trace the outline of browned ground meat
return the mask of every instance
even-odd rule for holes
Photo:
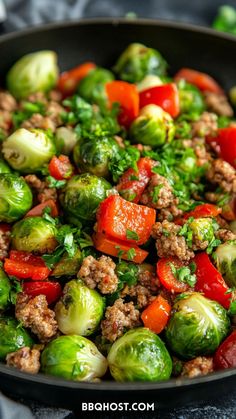
[[[45,104],[47,103],[47,96],[46,98],[45,93],[39,91],[34,93],[33,93],[28,96],[27,101],[35,103],[33,102],[39,102]]]
[[[192,123],[192,133],[193,137],[204,137],[207,135],[214,135],[216,132],[218,128],[217,121],[217,117],[214,113],[204,112],[203,113],[200,117],[199,120]]]
[[[4,232],[0,230],[0,260],[2,260],[6,257],[7,257],[10,242],[10,238],[11,234],[10,231],[8,231]]]
[[[152,293],[156,294],[160,286],[159,280],[158,279],[156,275],[155,269],[156,268],[151,265],[147,264],[142,264],[142,269],[141,267],[139,268],[138,279],[139,284],[143,286],[152,292]]]
[[[143,204],[153,208],[160,209],[169,207],[174,199],[173,190],[171,186],[166,178],[158,174],[154,174],[151,178],[147,188],[142,195],[140,202]]]
[[[152,238],[156,239],[156,243],[157,253],[159,257],[163,257],[174,256],[178,257],[180,260],[187,261],[194,257],[193,251],[189,249],[186,242],[184,237],[177,235],[181,227],[170,222],[166,220],[162,222],[158,222],[154,224],[152,231]]]
[[[40,351],[36,349],[31,349],[28,347],[24,347],[22,348],[21,348],[15,352],[9,353],[6,358],[6,362],[8,366],[14,367],[22,371],[29,373],[35,374],[39,372],[40,366]]]
[[[225,161],[221,159],[215,159],[217,160],[213,160],[209,169],[206,174],[206,178],[213,184],[219,185],[221,189],[225,192],[230,193],[236,193],[236,172],[234,168],[228,163]]]
[[[62,123],[61,117],[60,116],[64,109],[58,102],[54,101],[49,101],[49,102],[46,108],[46,113],[50,119],[54,124],[57,127],[61,125]]]
[[[17,107],[17,103],[14,97],[8,92],[0,92],[0,109],[3,110],[10,112],[11,112],[15,111]]]
[[[179,200],[178,198],[174,198],[171,205],[170,206],[166,208],[162,208],[158,214],[158,219],[161,221],[166,220],[171,221],[179,217],[183,214],[183,210],[182,210],[178,208]]]
[[[62,95],[60,91],[56,90],[52,90],[50,91],[48,96],[50,100],[57,102],[60,102],[62,99]]]
[[[10,112],[5,110],[0,110],[0,127],[5,133],[7,135],[9,134],[9,130],[12,122],[12,116]]]
[[[56,128],[54,121],[51,120],[49,116],[44,116],[39,113],[35,113],[27,120],[23,121],[23,122],[21,125],[22,128],[29,129],[34,128],[38,128],[46,130],[49,129],[53,131],[54,132]]]
[[[105,314],[105,320],[101,321],[102,336],[112,343],[114,341],[124,333],[125,329],[131,329],[135,327],[140,325],[139,319],[140,315],[139,311],[134,306],[133,302],[126,303],[120,298],[115,301],[113,306],[107,307]]]
[[[122,137],[117,135],[116,136],[115,134],[114,139],[121,148],[125,148],[124,141]]]
[[[201,167],[202,166],[206,164],[211,160],[211,156],[210,153],[207,152],[205,145],[205,139],[200,137],[194,137],[194,138],[190,140],[190,139],[183,140],[183,146],[186,148],[192,148],[194,151],[197,158],[197,166]]]
[[[213,372],[213,358],[209,357],[200,356],[196,358],[185,363],[184,362],[183,368],[181,374],[181,376],[192,378],[194,377],[206,375],[212,372]]]
[[[110,257],[102,255],[97,261],[93,256],[89,256],[84,259],[81,267],[78,273],[78,277],[79,277],[85,282],[88,287],[93,289],[97,286],[103,294],[107,294],[116,291],[118,283],[118,278],[115,272],[116,265]]]
[[[235,234],[231,231],[227,229],[222,228],[217,231],[216,230],[215,236],[219,239],[224,242],[231,240],[236,240],[236,234]]]
[[[39,295],[33,298],[31,298],[27,295],[23,293],[18,293],[17,298],[15,309],[15,316],[25,327],[29,327],[33,333],[37,335],[41,343],[42,342],[46,342],[52,338],[56,333],[58,328],[57,323],[55,319],[55,314],[53,310],[49,309],[45,295]]]
[[[51,188],[47,187],[47,182],[45,181],[40,180],[36,175],[32,174],[25,176],[25,180],[32,189],[36,192],[37,198],[39,202],[44,202],[50,199],[57,200],[57,192],[56,188]]]
[[[126,285],[119,295],[124,299],[127,295],[128,296],[132,299],[134,299],[135,305],[137,305],[139,309],[142,309],[149,305],[156,297],[157,296],[152,295],[152,294],[149,289],[141,285],[128,286]]]
[[[218,94],[213,92],[207,92],[203,95],[205,96],[205,102],[209,110],[219,115],[230,117],[234,116],[233,115],[233,110],[226,96],[222,94]]]

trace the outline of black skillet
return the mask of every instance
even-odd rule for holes
[[[204,71],[212,75],[227,89],[236,83],[236,37],[216,33],[208,29],[200,29],[194,26],[158,21],[150,21],[146,20],[130,21],[123,19],[93,19],[76,22],[53,24],[17,33],[4,36],[0,38],[0,76],[3,83],[6,72],[13,63],[24,54],[37,50],[46,49],[52,49],[58,53],[61,70],[68,69],[86,60],[93,60],[98,64],[109,68],[124,48],[131,42],[140,42],[160,50],[169,63],[169,70],[171,74],[181,67],[186,66]],[[178,405],[183,405],[191,401],[204,400],[222,395],[224,391],[230,392],[236,385],[236,370],[227,370],[204,377],[155,383],[118,383],[114,382],[86,383],[67,381],[39,374],[35,376],[23,373],[0,364],[0,389],[11,395],[30,399],[57,406],[81,410],[81,401],[117,401],[155,401],[159,407],[172,407]]]

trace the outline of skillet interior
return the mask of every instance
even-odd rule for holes
[[[207,72],[216,77],[221,84],[227,89],[236,83],[236,38],[229,35],[217,34],[213,31],[192,26],[158,21],[141,20],[129,22],[124,19],[93,19],[76,22],[69,22],[50,25],[4,36],[0,40],[0,76],[2,83],[6,72],[15,61],[26,53],[42,49],[52,49],[58,53],[60,69],[64,70],[74,66],[83,61],[92,60],[100,65],[110,67],[115,61],[120,52],[131,42],[141,42],[160,50],[169,63],[171,74],[182,66],[187,66]],[[233,388],[236,378],[236,370],[228,370],[205,377],[178,381],[172,380],[160,383],[117,383],[113,382],[91,383],[79,383],[71,382],[41,375],[32,376],[0,364],[0,388],[9,394],[36,400],[49,404],[71,408],[81,408],[81,401],[106,401],[155,400],[158,406],[173,406],[216,396]]]

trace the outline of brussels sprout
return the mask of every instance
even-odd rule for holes
[[[70,257],[67,252],[63,255],[61,259],[55,266],[51,274],[51,276],[57,277],[64,276],[64,275],[69,276],[76,275],[79,269],[82,262],[82,256],[81,252],[78,248],[74,256]]]
[[[55,52],[47,50],[25,55],[21,58],[12,66],[7,75],[7,89],[18,99],[22,99],[27,97],[31,94],[39,91],[46,92],[53,88],[55,85],[58,77],[57,56]]]
[[[133,122],[130,129],[130,133],[131,139],[133,143],[139,143],[155,147],[161,146],[166,143],[171,142],[174,137],[175,129],[173,121],[170,115],[166,112],[160,107],[155,105],[147,105],[141,109],[139,116]]]
[[[19,128],[4,141],[3,144],[2,150],[4,157],[12,168],[23,173],[30,173],[41,170],[43,166],[47,164],[56,152],[55,146],[51,138],[43,131],[39,129],[35,129],[27,130],[23,128]]]
[[[201,355],[207,355],[213,353],[228,333],[230,328],[230,322],[225,309],[217,302],[206,298],[198,292],[190,293],[183,294],[182,298],[177,299],[173,307],[173,311],[166,330],[166,339],[171,350],[184,359],[191,359]]]
[[[10,173],[12,172],[10,167],[9,166],[4,160],[0,158],[0,174],[5,173]]]
[[[179,162],[177,162],[177,167],[186,173],[190,173],[194,171],[195,171],[197,164],[197,158],[195,153],[193,149],[189,148],[185,150]],[[175,146],[175,143],[174,144]]]
[[[196,240],[200,241],[201,242],[207,241],[210,243],[214,238],[214,230],[211,218],[197,218],[192,221],[189,225],[190,229],[191,229]]]
[[[223,276],[229,287],[236,287],[236,241],[232,241],[234,242],[227,242],[218,246],[215,252],[216,262],[217,267]]]
[[[31,190],[27,184],[24,179],[14,174],[10,174],[0,174],[0,221],[8,222],[12,222],[17,220],[24,216],[27,211],[31,208],[33,199]]]
[[[80,280],[72,280],[66,284],[63,291],[63,295],[55,307],[56,318],[59,329],[63,334],[73,334],[85,336],[91,335],[97,328],[102,318],[104,312],[105,304],[104,298],[95,290],[89,288]]]
[[[203,96],[197,87],[186,82],[185,80],[181,80],[178,84],[180,103],[181,114],[182,113],[196,113],[194,112],[201,114],[205,109],[205,105],[204,101]]]
[[[0,268],[0,311],[4,311],[8,306],[9,304],[9,300],[11,288],[11,285],[9,280],[7,276],[1,267]]]
[[[167,63],[159,52],[153,48],[149,48],[142,44],[134,43],[129,45],[121,55],[118,60],[113,69],[120,79],[133,83],[140,82],[146,75],[151,74],[161,76],[166,74]]]
[[[103,376],[107,369],[107,360],[98,350],[94,343],[81,336],[73,335],[68,336],[61,336],[51,341],[42,352],[41,361],[41,367],[43,372],[50,375],[53,375],[76,381],[90,381]]]
[[[104,179],[88,173],[73,176],[67,183],[63,192],[60,197],[61,203],[67,217],[70,221],[74,224],[81,221],[91,221],[95,220],[96,216],[96,211],[99,205],[106,197],[106,192],[111,189],[111,185]]]
[[[72,151],[74,147],[77,142],[77,138],[76,134],[71,127],[60,127],[56,129],[55,138],[55,143],[58,153],[66,155],[69,155]]]
[[[139,92],[140,92],[147,89],[154,87],[159,86],[163,84],[162,80],[157,76],[150,74],[148,75],[147,75],[138,83],[137,84],[137,88]]]
[[[114,343],[111,348],[108,355],[108,363],[111,374],[116,381],[157,381],[166,380],[170,378],[172,367],[172,363],[171,358],[162,340],[155,334],[148,329],[140,327],[127,332]]]
[[[25,346],[29,346],[30,347],[34,344],[33,340],[26,330],[21,325],[16,319],[9,317],[5,317],[1,316],[0,319],[0,360],[5,360],[5,358],[8,353],[16,351],[21,348]]]
[[[113,138],[103,137],[95,137],[93,138],[82,138],[75,146],[73,154],[74,160],[80,170],[84,172],[89,172],[95,175],[99,176],[108,177],[109,173],[108,165],[110,160],[119,153],[120,148],[117,143]]]
[[[114,76],[110,71],[103,68],[98,67],[90,71],[88,75],[83,78],[79,84],[78,89],[78,93],[81,97],[89,102],[98,104],[99,105],[104,105],[106,102],[106,98],[105,85],[106,83],[114,80]]]
[[[42,254],[45,253],[50,253],[56,248],[57,244],[56,236],[57,230],[55,226],[50,222],[41,217],[27,217],[22,220],[18,221],[13,227],[12,232],[12,248],[21,251],[33,252]]]

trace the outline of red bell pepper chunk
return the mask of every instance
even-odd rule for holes
[[[222,88],[220,86],[212,77],[205,73],[201,72],[188,68],[181,68],[177,73],[174,78],[175,81],[178,81],[182,79],[186,80],[187,82],[192,84],[202,91],[206,91],[215,93],[219,94],[223,94],[224,92]]]
[[[60,297],[62,292],[61,286],[59,282],[47,281],[36,281],[32,282],[27,282],[23,283],[23,292],[32,297],[34,297],[40,295],[45,295],[48,303],[49,304],[56,302]]]
[[[86,62],[68,71],[62,73],[59,78],[57,86],[59,91],[63,94],[64,97],[72,95],[75,91],[77,86],[82,79],[92,70],[97,67],[96,66],[93,62]]]
[[[162,285],[168,290],[172,293],[181,293],[187,291],[189,288],[188,284],[185,283],[178,280],[174,275],[171,268],[171,264],[173,264],[175,268],[179,269],[180,268],[184,266],[182,262],[177,258],[173,257],[170,257],[166,258],[161,258],[157,263],[157,275]]]
[[[233,127],[228,127],[220,129],[219,129],[216,137],[209,137],[207,138],[207,142],[214,142],[217,144],[219,152],[219,156],[224,160],[229,163],[235,168],[236,168],[236,126],[231,126]]]
[[[148,256],[148,252],[142,249],[137,246],[126,243],[112,238],[100,233],[96,233],[93,237],[94,247],[101,252],[115,257],[119,257],[122,259],[131,261],[139,264],[143,262],[146,258]],[[132,251],[132,253],[129,252]]]
[[[31,265],[38,266],[46,267],[46,265],[42,257],[34,255],[31,253],[25,251],[11,250],[9,256],[10,260],[14,261],[27,263]]]
[[[196,265],[196,269],[195,273],[197,280],[195,287],[195,291],[201,292],[208,298],[216,301],[224,307],[228,309],[230,305],[231,293],[227,293],[229,289],[222,276],[218,270],[214,266],[211,262],[209,256],[205,253],[200,253],[195,256],[193,261]]]
[[[194,219],[201,218],[214,218],[218,216],[222,211],[223,210],[219,207],[215,205],[206,203],[207,204],[201,204],[195,207],[195,209],[184,214],[182,218],[180,219],[175,220],[175,223],[180,225],[184,224],[190,217],[196,218]]]
[[[73,172],[73,167],[68,157],[69,156],[61,155],[59,157],[53,156],[53,157],[50,162],[48,167],[50,175],[56,179],[59,180],[69,179],[72,176]]]
[[[57,206],[55,201],[51,199],[46,201],[34,207],[29,211],[26,213],[25,217],[31,217],[38,216],[42,216],[43,212],[43,210],[47,207],[49,207],[51,209],[50,216],[55,217],[57,217],[59,214]]]
[[[148,89],[144,90],[139,93],[140,103],[140,108],[150,104],[154,104],[160,106],[163,110],[167,112],[174,118],[178,115],[180,111],[180,107],[179,94],[177,87],[174,83],[169,83],[163,85],[152,87]]]
[[[229,368],[236,367],[236,330],[234,330],[221,344],[218,348],[214,356],[214,369],[218,370],[221,369],[225,369]]]
[[[116,81],[118,80],[106,83],[105,87],[107,95],[110,105],[118,102],[120,105],[120,111],[118,119],[120,125],[124,126],[128,128],[134,119],[138,116],[139,112],[139,96],[138,91],[135,85],[124,81]]]
[[[156,211],[151,208],[133,203],[126,200],[117,195],[111,195],[101,203],[97,213],[97,232],[125,242],[132,243],[139,245],[144,244],[150,237],[152,227],[155,222],[156,216]]]
[[[223,205],[222,210],[222,214],[221,212],[222,217],[228,221],[234,221],[236,218],[236,201],[235,197],[231,197],[227,203]]]
[[[160,295],[142,312],[141,318],[143,322],[145,327],[149,328],[152,331],[157,334],[161,333],[165,327],[169,319],[171,310],[171,307],[167,300],[165,299]]]
[[[7,274],[9,275],[13,275],[20,279],[27,279],[31,278],[33,280],[39,280],[41,281],[47,279],[50,273],[50,271],[47,267],[32,265],[28,264],[30,263],[22,262],[18,262],[14,260],[9,259],[5,259],[4,265],[4,269]]]
[[[137,172],[132,168],[130,168],[124,172],[124,173],[121,177],[117,186],[117,189],[122,196],[129,201],[136,203],[138,203],[144,190],[146,187],[152,175],[152,169],[155,163],[154,161],[147,157],[141,157],[137,163]]]

